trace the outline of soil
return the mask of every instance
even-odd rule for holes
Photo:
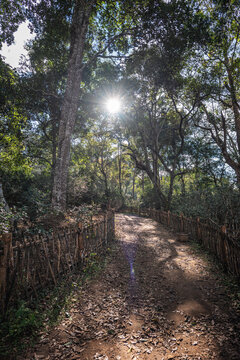
[[[87,283],[75,293],[72,306],[61,323],[48,333],[44,333],[38,343],[24,359],[51,359],[88,360],[92,359],[107,360],[113,359],[117,360],[142,359],[155,360],[177,359],[216,360],[225,359],[240,360],[239,316],[231,307],[224,288],[213,273],[209,271],[209,265],[205,260],[194,252],[188,244],[177,241],[175,235],[153,220],[129,215],[117,214],[116,219],[116,227],[117,239],[110,259],[104,271],[95,279]]]

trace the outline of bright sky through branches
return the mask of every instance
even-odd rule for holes
[[[109,98],[106,103],[106,107],[108,111],[109,112],[113,114],[114,114],[120,111],[121,107],[121,102],[119,98],[113,97],[115,98]]]
[[[1,49],[0,54],[6,58],[5,60],[6,62],[7,63],[13,67],[17,67],[19,66],[19,62],[21,55],[27,55],[27,51],[24,48],[25,43],[29,40],[34,38],[36,34],[31,34],[29,29],[28,28],[28,23],[26,22],[22,24],[21,24],[18,29],[14,36],[15,39],[13,44],[10,46],[5,45],[7,44],[3,44],[2,51]]]

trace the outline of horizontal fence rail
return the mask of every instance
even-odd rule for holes
[[[87,257],[92,253],[98,252],[101,248],[113,239],[114,235],[114,213],[109,211],[105,213],[102,219],[96,222],[83,226],[80,222],[78,226],[66,228],[56,231],[49,235],[37,235],[24,237],[21,242],[13,242],[12,234],[6,234],[0,235],[0,309],[2,314],[5,313],[8,305],[11,300],[17,297],[19,299],[30,299],[33,295],[37,296],[38,291],[51,284],[56,284],[60,275],[71,271],[78,265],[84,262]]]
[[[196,239],[200,243],[208,250],[216,256],[226,270],[235,276],[240,280],[240,244],[235,240],[230,238],[226,233],[226,227],[219,228],[213,224],[206,224],[201,223],[199,218],[195,219],[187,218],[182,215],[173,214],[169,211],[167,212],[159,210],[135,208],[131,207],[123,210],[141,216],[149,217],[170,228],[179,233],[187,233],[192,239]]]

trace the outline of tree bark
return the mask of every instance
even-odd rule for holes
[[[53,194],[54,176],[56,167],[57,157],[57,147],[58,129],[58,122],[59,118],[56,113],[56,108],[55,110],[54,106],[51,112],[51,123],[52,127],[51,132],[52,145],[51,152],[52,157],[51,170],[51,199]]]
[[[168,193],[168,199],[167,206],[167,210],[170,210],[171,206],[172,199],[173,193],[173,188],[175,177],[175,171],[173,171],[169,174],[170,176],[170,183]]]
[[[236,92],[233,75],[232,73],[231,66],[229,63],[229,60],[226,54],[225,57],[225,64],[227,71],[229,83],[229,86],[227,87],[230,93],[232,105],[232,108],[234,115],[235,126],[237,138],[238,151],[240,152],[240,115],[238,102],[236,94]]]
[[[132,186],[132,196],[134,202],[135,199],[135,183],[136,171],[135,169],[133,173]]]
[[[144,178],[144,171],[142,171],[142,192],[144,192],[145,188],[144,183],[145,179]]]
[[[70,54],[68,68],[67,83],[61,111],[59,126],[58,152],[54,177],[52,200],[52,205],[54,209],[64,211],[66,207],[67,184],[68,170],[70,158],[70,152],[71,136],[73,132],[77,115],[80,93],[80,86],[82,75],[82,66],[84,49],[90,16],[95,2],[94,0],[77,0],[76,3],[73,14],[70,50]]]
[[[122,155],[121,146],[119,142],[118,147],[118,172],[119,184],[119,188],[120,194],[122,197]]]

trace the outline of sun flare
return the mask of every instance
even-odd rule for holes
[[[108,111],[109,112],[113,114],[119,112],[121,107],[121,103],[120,99],[116,98],[109,98],[106,103],[106,107]]]

